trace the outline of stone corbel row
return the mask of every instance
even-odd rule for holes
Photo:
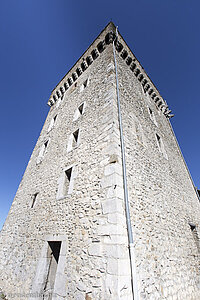
[[[97,59],[101,53],[105,50],[106,46],[113,42],[115,39],[115,45],[116,49],[120,54],[121,58],[125,61],[128,66],[130,66],[130,69],[133,73],[138,79],[141,83],[143,87],[145,93],[147,92],[155,103],[157,107],[161,110],[166,117],[169,118],[175,116],[171,114],[171,110],[169,109],[167,104],[162,98],[157,95],[155,88],[152,87],[152,83],[147,80],[144,75],[139,68],[137,64],[136,59],[131,57],[128,52],[120,42],[116,39],[116,35],[112,32],[110,32],[106,35],[104,40],[99,42],[96,48],[91,51],[90,55],[82,59],[82,62],[71,75],[71,76],[66,79],[62,86],[58,86],[51,98],[49,99],[48,104],[50,106],[54,105],[55,102],[64,95],[64,94],[75,82],[81,75],[93,62],[93,61]]]
[[[171,118],[175,115],[171,114],[171,110],[169,109],[167,104],[162,98],[157,95],[157,91],[156,90],[153,86],[153,84],[146,79],[145,76],[140,69],[137,64],[136,59],[131,57],[128,52],[121,43],[117,40],[115,42],[115,46],[116,50],[120,53],[120,57],[125,61],[128,66],[130,66],[130,69],[140,82],[141,82],[144,92],[149,94],[152,99],[156,105],[158,109],[160,109],[167,118]],[[115,38],[115,37],[112,33],[113,38]]]
[[[112,42],[114,37],[113,33],[111,32],[106,35],[104,40],[99,42],[96,48],[91,51],[90,55],[89,55],[85,58],[83,58],[81,63],[80,64],[76,69],[65,81],[62,86],[59,85],[50,99],[49,98],[48,105],[50,106],[54,105],[58,100],[58,99],[62,97],[67,90],[68,90],[70,86],[72,86],[75,82],[81,75],[93,62],[95,60],[99,57],[100,53],[101,53],[105,50],[106,46]]]

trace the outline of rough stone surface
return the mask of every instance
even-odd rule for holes
[[[8,299],[42,299],[49,260],[47,253],[48,241],[63,241],[56,274],[54,294],[52,299],[101,300],[133,299],[131,285],[131,275],[124,202],[119,125],[118,118],[115,74],[112,44],[109,44],[83,73],[51,108],[48,115],[17,192],[8,216],[0,235],[0,286]],[[199,237],[199,224],[200,208],[198,199],[169,121],[157,107],[121,55],[117,53],[117,61],[127,168],[127,175],[132,226],[134,237],[134,246],[137,282],[140,299],[196,300],[200,298],[199,256],[200,252]],[[88,55],[114,26],[110,24],[87,50],[84,57]],[[72,134],[78,129],[80,134],[77,145],[73,140]],[[69,183],[65,172],[72,167],[73,169]],[[119,35],[119,40],[127,50],[129,54],[133,55]],[[73,73],[83,60],[81,58],[70,72]],[[84,102],[84,109],[82,115],[77,109]],[[157,133],[162,139],[161,147],[155,137]],[[191,230],[189,223],[196,224],[195,232]],[[149,114],[149,106],[155,117]],[[87,79],[87,87],[83,86]]]

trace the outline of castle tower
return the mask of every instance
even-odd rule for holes
[[[53,91],[48,102],[50,110],[17,192],[9,213],[0,235],[0,287],[8,299],[58,299],[95,300],[168,299],[195,300],[200,299],[199,261],[200,257],[199,232],[200,205],[198,196],[178,145],[169,120],[172,115],[166,103],[136,58],[120,35],[116,36],[116,27],[110,22]]]

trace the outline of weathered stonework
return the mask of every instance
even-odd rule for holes
[[[99,36],[56,87],[49,100],[50,110],[17,192],[8,216],[0,235],[0,286],[8,299],[40,299],[48,293],[47,286],[54,280],[53,295],[51,299],[74,299],[78,300],[119,299],[126,300],[133,299],[131,283],[131,273],[123,189],[122,160],[117,104],[116,77],[112,43],[115,38],[115,26],[110,22]],[[115,43],[126,157],[127,173],[132,228],[134,236],[134,247],[138,294],[138,299],[180,299],[195,300],[200,299],[199,254],[199,223],[200,209],[199,200],[170,124],[171,111],[120,35]],[[51,267],[50,244],[61,242],[58,263]]]

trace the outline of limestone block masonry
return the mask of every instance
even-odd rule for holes
[[[190,175],[178,145],[169,120],[173,116],[168,106],[119,33],[118,40],[115,34],[116,29],[113,23],[109,23],[87,50],[60,82],[53,91],[48,102],[50,110],[23,177],[0,235],[0,288],[7,299],[57,299],[80,300],[133,300],[132,281],[137,278],[138,299],[155,300],[161,299],[176,300],[200,300],[200,278],[199,271],[200,253],[199,232],[200,203]],[[113,39],[115,44],[126,158],[127,178],[132,229],[134,238],[135,273],[131,271],[124,199],[121,144],[118,117],[116,78],[113,50]]]

